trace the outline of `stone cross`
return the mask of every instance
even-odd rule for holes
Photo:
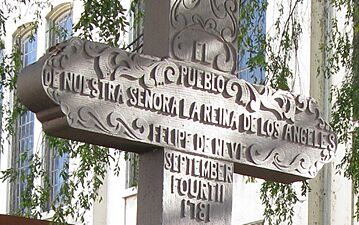
[[[74,38],[61,44],[54,50],[48,53],[36,63],[24,69],[18,79],[18,94],[25,105],[34,112],[42,123],[44,131],[51,135],[140,153],[140,168],[137,221],[137,225],[177,225],[204,224],[227,225],[231,223],[233,172],[286,183],[313,178],[325,163],[333,159],[337,145],[336,135],[332,132],[330,126],[321,118],[316,100],[291,93],[262,86],[252,85],[236,77],[238,21],[239,9],[238,0],[147,0],[146,5],[144,33],[144,55],[134,54],[102,44]]]

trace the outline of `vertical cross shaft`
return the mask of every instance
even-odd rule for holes
[[[170,225],[207,224],[226,225],[231,224],[233,164],[216,160],[210,160],[189,154],[176,152],[165,148],[153,153],[145,153],[140,155],[140,171],[137,220],[137,225]],[[239,10],[237,1],[233,0],[146,0],[145,5],[144,38],[144,54],[200,64],[219,71],[228,73],[235,74],[237,63],[237,40],[238,26],[237,21]]]
[[[166,148],[154,151],[140,154],[140,169],[137,216],[137,225],[193,225],[197,224],[216,225],[230,225],[232,218],[232,198],[233,176],[233,163],[210,159],[179,152]]]
[[[234,0],[149,0],[145,2],[144,41],[144,53],[149,55],[161,57],[167,57],[183,61],[199,63],[223,72],[234,74],[237,66],[237,54],[238,18],[239,12],[238,1]]]

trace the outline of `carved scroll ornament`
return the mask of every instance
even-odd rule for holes
[[[35,64],[24,70],[18,81],[20,96],[25,105],[35,112],[47,133],[65,138],[80,140],[89,140],[93,143],[117,148],[122,147],[129,151],[142,152],[155,146],[164,146],[206,157],[220,159],[235,163],[235,172],[285,182],[280,175],[284,173],[291,176],[290,182],[314,177],[322,166],[333,159],[337,146],[337,140],[329,125],[320,116],[318,105],[314,99],[279,90],[275,90],[269,87],[252,85],[231,75],[193,63],[133,54],[101,44],[74,38],[58,46],[60,50],[47,54]],[[31,91],[36,93],[37,97],[28,97]],[[255,169],[248,170],[248,165]]]

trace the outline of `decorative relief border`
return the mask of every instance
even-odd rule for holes
[[[90,107],[83,106],[78,109],[74,109],[68,105],[64,103],[59,102],[62,108],[62,110],[67,117],[69,125],[73,127],[81,126],[86,129],[95,131],[95,130],[115,136],[122,135],[134,140],[145,140],[148,136],[150,131],[148,122],[142,118],[138,118],[129,123],[126,119],[121,113],[117,112],[111,112],[107,115],[103,116],[96,110]]]
[[[56,69],[62,70],[68,67],[72,61],[82,57],[93,61],[98,79],[117,80],[121,77],[132,81],[136,81],[145,88],[149,89],[170,84],[177,84],[180,77],[180,67],[186,63],[167,59],[159,59],[133,54],[101,44],[73,38],[64,44],[60,44],[58,49],[52,51],[43,68],[44,73]],[[296,115],[304,113],[313,115],[312,119],[318,121],[317,129],[331,132],[330,126],[320,116],[318,105],[314,99],[305,97],[280,90],[275,90],[269,87],[252,85],[240,79],[226,75],[222,75],[226,82],[224,90],[221,94],[224,98],[230,99],[252,112],[264,111],[272,114],[279,120],[283,120],[292,124],[296,122]],[[132,121],[127,121],[125,116],[115,110],[103,116],[94,109],[84,106],[77,108],[72,108],[61,101],[59,90],[45,87],[45,91],[51,99],[62,107],[62,111],[66,114],[70,126],[80,126],[90,130],[95,130],[115,136],[122,135],[134,140],[146,140],[150,131],[149,125],[146,120],[139,118]],[[291,172],[295,171],[301,174],[309,173],[313,178],[322,166],[334,158],[335,150],[321,149],[320,158],[313,162],[308,154],[302,153],[295,155],[290,155],[285,151],[274,148],[266,150],[259,145],[250,145],[247,158],[254,164],[261,166],[274,166],[279,170],[285,172]]]
[[[249,147],[249,157],[252,162],[257,165],[264,166],[269,166],[273,164],[281,171],[286,172],[291,172],[296,171],[301,174],[309,173],[310,176],[315,177],[323,165],[333,160],[335,152],[324,149],[321,152],[321,158],[313,162],[308,154],[302,153],[293,156],[283,150],[279,150],[275,148],[266,150],[258,145],[254,144]],[[289,154],[292,157],[288,157]]]
[[[167,59],[157,60],[156,58],[152,58],[129,53],[115,48],[111,48],[103,44],[73,38],[66,44],[59,47],[63,52],[49,53],[53,55],[46,62],[44,68],[45,73],[53,68],[64,69],[70,61],[84,55],[91,57],[94,62],[96,72],[99,79],[117,80],[120,76],[132,80],[138,80],[141,85],[145,88],[152,88],[158,86],[163,86],[172,83],[176,83],[179,78],[181,62],[177,62]],[[226,81],[225,90],[223,93],[223,98],[234,97],[236,102],[246,108],[254,112],[265,111],[272,113],[279,120],[288,120],[294,124],[296,114],[304,112],[315,114],[316,119],[322,120],[319,114],[319,110],[317,102],[312,98],[308,98],[285,91],[279,90],[275,90],[267,86],[263,86],[253,85],[235,77],[229,78],[225,76]],[[52,90],[47,90],[49,96],[56,102],[58,102],[57,93],[50,93]]]
[[[215,69],[224,72],[234,73],[236,67],[237,51],[237,43],[238,23],[237,19],[239,11],[238,2],[233,0],[201,0],[190,1],[184,0],[171,0],[170,23],[170,31],[171,35],[170,45],[171,57],[178,60],[197,61],[193,59],[192,52],[196,50],[196,42],[209,38],[211,41],[207,43],[200,43],[201,48],[205,53],[201,56],[207,59],[202,59],[200,63],[208,64]],[[203,13],[206,9],[209,13]],[[210,48],[212,52],[207,52]]]

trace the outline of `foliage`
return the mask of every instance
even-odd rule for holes
[[[332,47],[334,50],[332,56],[328,57],[328,62],[332,65],[331,68],[334,71],[325,70],[329,76],[334,73],[344,69],[345,75],[341,85],[333,85],[332,90],[332,99],[334,102],[332,116],[332,127],[337,132],[339,143],[346,143],[346,152],[341,162],[337,167],[339,173],[343,173],[344,176],[352,180],[353,186],[353,191],[357,199],[355,215],[357,220],[359,221],[359,170],[359,127],[357,123],[359,116],[359,63],[359,5],[357,1],[345,0],[331,2],[335,9],[345,13],[345,20],[343,24],[339,24],[339,21],[335,18],[332,19],[332,33],[327,48]]]
[[[332,127],[337,134],[339,143],[346,143],[347,149],[341,164],[337,166],[339,172],[343,172],[344,176],[349,178],[353,181],[354,193],[359,194],[359,151],[358,146],[359,128],[354,126],[356,121],[359,117],[359,69],[359,48],[355,48],[359,43],[359,5],[355,1],[347,0],[331,0],[328,4],[336,11],[344,14],[345,21],[340,24],[340,19],[330,18],[328,13],[322,23],[328,23],[329,29],[322,44],[322,50],[325,62],[318,67],[318,75],[328,79],[333,75],[345,71],[345,76],[339,86],[333,85],[331,92],[331,101],[333,105],[331,123]],[[268,74],[266,83],[278,89],[292,90],[289,82],[293,77],[293,70],[292,61],[296,60],[299,42],[302,32],[302,27],[296,11],[303,1],[299,0],[290,0],[285,7],[281,1],[277,5],[279,14],[275,23],[275,30],[274,34],[269,34],[263,39],[262,32],[257,30],[250,16],[257,11],[266,10],[266,4],[258,4],[254,1],[247,5],[240,19],[245,26],[241,31],[244,38],[247,30],[253,29],[256,36],[260,38],[262,45],[249,46],[256,52],[248,62],[251,67],[260,66],[264,67]],[[295,192],[290,185],[278,184],[266,181],[261,187],[261,199],[265,208],[264,216],[268,224],[279,224],[281,221],[292,225],[293,208],[298,199]],[[264,51],[266,62],[252,59],[258,58],[258,53],[262,57]],[[309,189],[307,183],[303,183],[302,189],[304,195]],[[359,205],[357,205],[356,212],[357,220],[359,217]],[[261,50],[256,50],[260,46]]]
[[[271,86],[276,89],[291,90],[293,87],[289,85],[289,81],[293,78],[293,69],[292,62],[297,56],[302,29],[298,19],[295,17],[295,13],[298,8],[303,2],[302,0],[292,0],[287,2],[281,1],[277,4],[278,10],[278,15],[274,23],[274,32],[268,33],[262,31],[263,27],[257,26],[258,22],[254,20],[262,20],[268,7],[268,1],[246,1],[240,13],[240,28],[239,39],[241,48],[245,47],[252,54],[247,63],[251,69],[258,67],[265,69],[267,76],[266,84]],[[291,184],[283,184],[271,182],[263,182],[260,192],[260,198],[265,208],[264,215],[266,223],[276,225],[284,222],[287,224],[293,224],[294,207],[298,200],[296,192]],[[307,183],[303,181],[302,188],[302,195],[305,195],[309,189]]]
[[[287,225],[293,224],[294,208],[293,206],[299,201],[297,193],[292,185],[285,185],[278,183],[268,181],[263,183],[260,192],[261,193],[260,197],[264,205],[264,211],[265,221],[269,224],[281,225],[284,221]],[[303,182],[302,191],[301,195],[306,196],[309,188],[307,182]]]
[[[249,57],[248,61],[243,63],[248,65],[249,69],[253,71],[254,69],[258,68],[262,71],[265,71],[267,66],[265,58],[266,44],[266,31],[264,26],[266,18],[266,11],[268,4],[266,0],[261,0],[257,1],[241,1],[240,4],[241,6],[239,16],[239,32],[238,36],[239,56],[241,57],[247,52],[249,53]],[[260,81],[256,83],[262,83],[265,81]]]
[[[84,223],[86,210],[90,209],[94,201],[101,199],[98,193],[107,171],[112,170],[117,174],[120,168],[118,162],[119,152],[110,153],[109,149],[82,143],[48,137],[43,140],[50,146],[45,149],[45,155],[50,151],[55,151],[61,157],[66,156],[78,162],[78,168],[74,171],[69,171],[70,166],[67,160],[61,174],[64,182],[54,202],[49,202],[50,194],[49,190],[50,184],[47,167],[44,162],[43,154],[36,152],[30,156],[22,156],[22,160],[30,160],[30,172],[25,174],[15,169],[10,169],[2,172],[1,179],[15,182],[19,179],[25,181],[26,185],[25,193],[22,197],[22,209],[18,213],[31,217],[40,217],[40,213],[50,208],[55,212],[54,221],[64,223],[68,218],[77,219]],[[359,17],[358,3],[353,0],[327,0],[335,10],[345,12],[345,27],[354,27],[349,30],[343,30],[337,19],[332,17],[329,21],[331,27],[321,47],[326,60],[318,69],[318,76],[329,78],[334,74],[345,70],[345,78],[340,86],[333,86],[331,91],[333,104],[332,127],[338,134],[339,143],[349,143],[346,153],[338,169],[346,177],[352,179],[354,186],[354,192],[358,195],[359,185],[359,128],[353,126],[353,119],[359,119],[359,49],[354,47],[359,45]],[[296,73],[294,65],[297,60],[297,55],[302,32],[302,25],[297,13],[298,7],[303,4],[303,0],[277,1],[276,5],[278,13],[271,33],[265,33],[262,26],[256,26],[259,20],[263,20],[268,4],[266,0],[257,1],[241,0],[239,46],[249,51],[251,56],[247,63],[251,69],[260,68],[266,71],[267,75],[266,84],[279,89],[291,90]],[[126,18],[126,12],[121,0],[116,1],[108,0],[83,0],[84,11],[79,21],[74,27],[75,31],[83,38],[105,42],[116,46],[120,44],[121,35],[129,24]],[[293,224],[294,206],[298,201],[298,194],[292,185],[264,182],[261,189],[261,199],[265,208],[264,214],[267,224]],[[33,29],[36,30],[41,20],[41,11],[50,4],[45,0],[41,1],[20,0],[14,1],[5,0],[0,5],[0,38],[6,35],[5,24],[8,19],[18,20],[21,16],[19,7],[28,6],[34,9],[34,18]],[[4,56],[4,62],[0,62],[1,85],[11,91],[16,90],[16,74],[21,68],[21,55],[19,47],[15,47],[12,53]],[[2,106],[6,119],[3,128],[9,141],[14,134],[17,119],[25,110],[14,96],[14,101]],[[132,0],[131,10],[137,12],[135,21],[140,21],[143,12],[136,7],[142,1]],[[308,183],[303,182],[301,195],[305,195],[309,191]],[[357,205],[357,218],[359,218],[359,205]],[[4,43],[0,41],[0,48],[4,48]],[[78,193],[79,188],[84,191]]]
[[[97,32],[99,41],[107,43],[117,47],[120,41],[121,33],[120,31],[124,32],[125,28],[128,24],[126,17],[126,10],[122,5],[121,1],[97,0],[96,1],[90,0],[83,0],[84,10],[81,15],[79,22],[74,26],[74,31],[80,31],[79,36],[89,40],[93,40],[93,34]]]
[[[99,191],[108,170],[112,170],[117,175],[120,168],[119,161],[119,151],[97,146],[50,137],[44,137],[45,149],[37,149],[32,155],[22,154],[18,162],[29,162],[28,171],[11,168],[5,171],[1,171],[0,180],[7,180],[14,185],[19,182],[25,183],[25,188],[21,196],[20,206],[12,213],[35,218],[41,218],[41,213],[52,209],[54,213],[53,218],[54,222],[64,224],[70,219],[85,223],[86,213],[91,207],[95,201],[101,201]],[[94,39],[89,33],[96,28],[102,28],[100,40],[115,45],[119,44],[120,34],[119,30],[124,30],[127,24],[122,6],[120,1],[106,2],[84,1],[85,8],[101,10],[107,12],[99,16],[99,10],[92,14],[83,14],[79,22],[75,27],[77,30],[82,29],[82,36],[90,39]],[[0,37],[4,37],[6,33],[4,22],[9,19],[16,21],[22,17],[20,8],[26,6],[35,13],[31,33],[35,34],[42,17],[41,10],[49,6],[48,1],[32,1],[21,0],[17,1],[1,2],[0,21]],[[4,56],[0,66],[1,85],[6,91],[16,92],[16,77],[22,67],[20,46],[15,45],[12,53]],[[74,171],[69,171],[69,160],[66,160],[60,175],[64,181],[57,196],[50,202],[50,192],[52,187],[49,178],[49,169],[45,159],[52,152],[57,156],[71,158],[71,161],[77,161],[78,165]],[[3,130],[8,135],[2,141],[11,140],[16,133],[16,125],[19,118],[26,110],[14,94],[12,101],[2,104],[2,109],[5,119]],[[5,48],[2,41],[0,47]],[[96,15],[96,19],[90,17]],[[110,29],[103,28],[110,27]]]

